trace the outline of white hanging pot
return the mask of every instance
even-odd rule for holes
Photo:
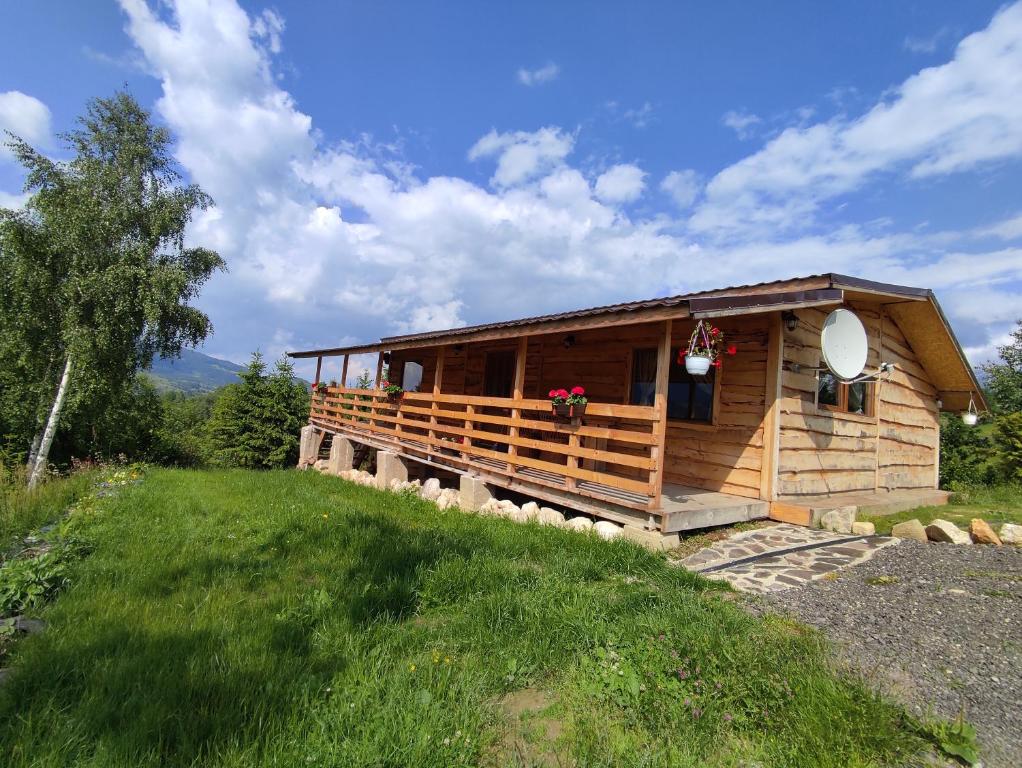
[[[979,415],[973,399],[970,394],[970,402],[967,411],[962,414],[962,419],[965,425],[970,426],[974,426],[977,424]]]
[[[686,370],[690,375],[697,376],[703,376],[707,374],[711,365],[711,359],[707,356],[687,354],[685,358],[685,364]]]

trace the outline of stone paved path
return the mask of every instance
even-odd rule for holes
[[[878,549],[895,544],[897,539],[881,537],[864,538],[786,524],[742,532],[693,554],[678,563],[684,567],[702,573],[708,578],[725,580],[741,591],[761,593],[778,591],[824,577],[829,573],[868,560]]]

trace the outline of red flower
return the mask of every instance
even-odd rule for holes
[[[551,389],[548,394],[548,397],[552,399],[557,397],[559,392],[555,389]]]
[[[563,398],[567,398],[569,395],[568,391],[564,389],[561,389],[557,390],[557,396]]]
[[[385,380],[384,379],[381,386],[384,388],[390,386],[389,382]]]
[[[579,386],[576,386],[571,389],[571,394],[581,396],[585,395],[585,391],[583,387]]]
[[[712,336],[717,337],[720,333],[720,332],[719,328],[713,327],[710,332]]]
[[[728,346],[726,351],[728,355],[734,356],[737,352],[737,347],[733,344]]]
[[[718,368],[722,367],[722,362],[719,358],[713,362],[713,366]]]

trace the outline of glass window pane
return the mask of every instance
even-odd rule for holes
[[[706,382],[699,382],[694,385],[695,389],[693,409],[693,419],[699,421],[704,421],[708,422],[712,420],[712,416],[714,384]]]
[[[868,405],[868,384],[865,382],[856,382],[848,385],[848,411],[851,413],[863,414],[867,413]]]
[[[839,389],[840,383],[836,377],[832,374],[827,372],[820,372],[818,376],[818,404],[836,406],[839,404]]]
[[[633,367],[630,391],[630,403],[634,405],[641,405],[650,406],[654,404],[656,367],[656,350],[645,349],[633,351]]]
[[[421,384],[423,372],[423,366],[419,363],[411,361],[404,362],[401,386],[404,390],[414,392],[419,390]]]
[[[692,384],[689,382],[677,382],[673,381],[669,383],[668,394],[668,418],[673,419],[690,419],[690,406],[691,390]]]

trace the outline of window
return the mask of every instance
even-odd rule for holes
[[[831,373],[822,370],[818,375],[817,402],[819,407],[828,410],[868,416],[872,415],[872,386],[867,382],[843,383]]]
[[[667,406],[669,419],[710,423],[713,419],[713,406],[716,369],[712,368],[705,377],[694,377],[688,374],[683,363],[677,363],[678,349],[673,349],[672,353],[668,387]],[[631,405],[654,405],[657,349],[641,349],[634,352],[630,396]]]
[[[422,380],[423,372],[423,367],[421,363],[410,361],[406,361],[403,365],[402,378],[401,385],[404,390],[414,392],[419,391]]]
[[[515,371],[516,355],[515,350],[487,351],[485,358],[483,393],[485,397],[499,397],[504,398],[511,397],[513,388]]]

